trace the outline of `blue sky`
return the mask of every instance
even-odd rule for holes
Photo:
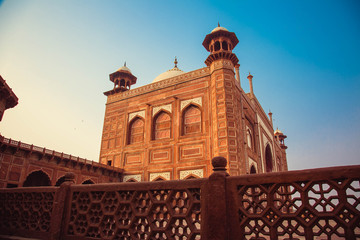
[[[6,0],[0,3],[0,73],[19,98],[19,105],[6,112],[0,126],[0,134],[13,139],[98,161],[106,98],[102,93],[113,88],[108,76],[127,61],[127,65],[138,78],[137,87],[150,83],[159,74],[173,67],[174,56],[178,56],[179,68],[185,71],[191,71],[205,66],[204,61],[209,53],[202,46],[203,39],[218,23],[235,33],[240,41],[233,52],[239,57],[241,82],[245,92],[249,89],[246,77],[249,71],[253,75],[254,92],[267,113],[270,108],[273,113],[274,124],[288,136],[286,140],[289,169],[298,169],[355,164],[360,164],[360,43],[360,3],[356,1],[179,1],[100,1],[84,0],[70,1],[22,0],[12,1]]]

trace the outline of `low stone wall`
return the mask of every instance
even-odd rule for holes
[[[225,172],[226,160],[221,157],[213,158],[214,173],[207,179],[129,183],[116,183],[89,185],[73,185],[74,174],[66,174],[66,180],[59,188],[49,187],[0,189],[0,233],[7,235],[13,235],[46,239],[204,239],[208,240],[259,239],[353,239],[360,238],[360,166],[351,166],[276,173],[246,175],[238,177],[231,177]]]

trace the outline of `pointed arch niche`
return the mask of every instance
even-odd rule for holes
[[[141,182],[141,174],[138,174],[134,175],[125,175],[123,178],[123,182]]]
[[[249,168],[248,173],[253,174],[255,174],[259,172],[258,167],[258,166],[257,162],[253,160],[253,159],[249,157],[248,160],[249,164]]]
[[[88,179],[84,181],[80,184],[95,184],[94,181],[90,180],[92,179]]]
[[[131,144],[144,142],[144,119],[138,116],[136,116],[131,120],[129,124],[128,139],[128,144]]]
[[[256,174],[257,173],[256,169],[254,165],[253,164],[250,168],[250,174]]]
[[[195,104],[191,103],[187,107],[186,106],[182,112],[182,134],[183,136],[196,133],[201,133],[202,129],[201,130],[202,116],[200,107],[196,106]]]
[[[55,186],[60,186],[64,181],[65,183],[65,178],[66,180],[65,176],[63,176],[59,178],[56,183]]]
[[[152,137],[153,141],[154,140],[170,138],[171,136],[171,117],[169,113],[163,110],[161,110],[154,116],[153,120]]]
[[[273,170],[273,163],[272,152],[269,144],[268,143],[265,149],[265,160],[266,168],[266,172],[272,172]]]
[[[51,182],[49,177],[46,173],[41,170],[37,170],[39,171],[35,171],[29,174],[23,184],[23,187],[27,187],[44,186],[51,186]]]

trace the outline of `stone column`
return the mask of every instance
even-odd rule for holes
[[[240,79],[239,70],[240,64],[236,64],[235,67],[236,76],[236,80],[238,81],[240,88],[241,86]]]

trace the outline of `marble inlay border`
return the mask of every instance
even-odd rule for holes
[[[130,179],[134,179],[138,182],[141,182],[141,174],[136,174],[138,175],[125,175],[123,178],[123,182],[125,182],[129,180]]]
[[[172,104],[167,104],[169,105],[157,106],[152,109],[152,116],[155,116],[159,111],[163,109],[164,110],[168,111],[168,112],[172,113]]]
[[[190,99],[182,101],[181,102],[181,111],[190,103],[194,103],[200,106],[202,106],[202,98],[200,97],[196,98]]]
[[[134,117],[139,116],[143,118],[144,120],[145,118],[145,110],[141,110],[141,111],[130,113],[129,116],[128,122],[130,122]]]
[[[188,170],[180,171],[180,179],[184,179],[190,175],[194,175],[200,177],[198,178],[203,178],[204,171],[202,170],[204,169],[196,169],[194,170]]]
[[[149,180],[149,181],[153,181],[155,179],[159,177],[161,177],[166,180],[170,180],[170,172],[158,172],[156,173],[150,173]]]

